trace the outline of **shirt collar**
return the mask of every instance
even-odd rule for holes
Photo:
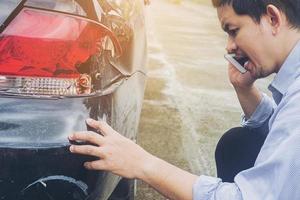
[[[272,82],[269,86],[269,90],[272,92],[273,96],[274,99],[277,104],[281,101],[282,96],[286,93],[288,88],[295,80],[299,73],[298,69],[300,65],[300,40],[292,50],[285,61],[284,62],[279,71]]]

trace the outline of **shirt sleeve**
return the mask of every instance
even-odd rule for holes
[[[256,109],[249,119],[246,118],[244,114],[242,114],[241,125],[244,127],[253,128],[257,128],[262,126],[265,122],[269,120],[271,116],[274,111],[274,109],[276,106],[275,102],[269,97],[265,94],[263,92],[262,96],[263,95],[262,99],[260,103],[257,107]]]
[[[238,187],[235,183],[230,183],[222,182],[222,180],[221,179],[202,175],[197,180],[193,187],[193,200],[243,200],[241,192]]]

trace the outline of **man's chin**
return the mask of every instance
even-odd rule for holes
[[[250,71],[251,76],[255,79],[260,79],[265,78],[271,75],[273,73],[268,73],[264,72],[266,73],[253,72],[251,73]]]
[[[267,77],[261,73],[257,73],[259,72],[252,70],[250,71],[249,69],[249,72],[252,78],[255,79],[259,79]]]

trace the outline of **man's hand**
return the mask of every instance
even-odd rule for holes
[[[174,166],[150,154],[135,143],[113,130],[107,123],[88,119],[87,124],[99,132],[99,133],[88,131],[75,133],[69,136],[69,140],[73,141],[77,140],[90,143],[92,145],[73,145],[69,148],[71,152],[86,155],[98,157],[99,159],[94,161],[85,163],[85,168],[93,170],[102,170],[109,171],[117,175],[128,178],[137,178],[149,184],[169,199],[180,200],[192,200],[192,188],[198,177]]]
[[[249,71],[243,74],[238,71],[233,65],[229,63],[228,68],[228,73],[229,79],[231,83],[235,88],[239,88],[244,89],[251,88],[256,79],[252,77]]]
[[[147,152],[135,143],[115,131],[106,123],[102,121],[97,121],[90,119],[87,120],[88,125],[97,130],[100,134],[93,132],[89,131],[81,132],[77,132],[69,136],[69,140],[73,141],[78,140],[92,144],[90,145],[73,145],[69,148],[71,152],[80,154],[98,157],[99,159],[91,162],[87,162],[83,165],[88,169],[93,170],[104,170],[109,171],[117,175],[128,178],[140,178],[146,165],[149,165],[153,156]]]
[[[253,77],[249,71],[243,74],[238,71],[233,65],[229,63],[228,69],[228,73],[229,79],[232,84],[234,87],[241,106],[246,117],[247,118],[249,119],[255,111],[257,107],[261,101],[262,97],[261,93],[254,85],[255,80],[256,82],[256,78]]]

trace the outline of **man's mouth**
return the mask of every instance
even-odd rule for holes
[[[234,60],[235,58],[239,64],[247,69],[246,66],[248,63],[249,62],[249,58],[246,56],[234,56]]]

